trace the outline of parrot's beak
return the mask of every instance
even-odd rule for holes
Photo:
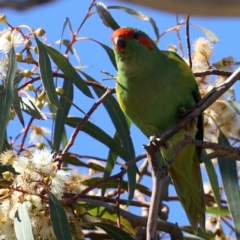
[[[113,39],[113,43],[117,51],[123,53],[125,52],[126,45],[126,41],[122,38],[120,37],[116,37]]]

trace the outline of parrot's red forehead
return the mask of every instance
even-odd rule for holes
[[[111,38],[112,40],[117,37],[129,38],[129,37],[133,35],[134,31],[135,30],[123,28],[118,28],[120,29],[115,30],[112,35]]]
[[[120,28],[116,30],[115,30],[112,35],[111,38],[114,43],[114,41],[115,38],[119,38],[120,37],[124,39],[131,39],[135,33],[140,33],[135,31],[132,29],[124,28]],[[153,46],[152,42],[146,35],[142,34],[138,34],[137,36],[139,43],[140,43],[146,47],[150,50],[153,50]]]

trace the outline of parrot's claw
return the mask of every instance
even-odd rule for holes
[[[185,117],[186,116],[196,108],[195,104],[194,106],[193,106],[188,109],[184,108],[185,107],[180,107],[179,112],[180,117]]]
[[[180,117],[184,117],[190,112],[188,111],[183,107],[180,107],[179,111]]]
[[[157,134],[155,134],[149,138],[149,140],[154,146],[158,146],[158,142],[162,139],[160,138],[159,138]],[[171,144],[170,141],[165,141],[167,142],[164,142],[158,150],[158,151],[163,150],[167,150],[170,146],[171,148]]]

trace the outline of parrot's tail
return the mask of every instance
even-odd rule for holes
[[[192,164],[186,157],[190,154],[184,154],[183,152],[187,153],[187,145],[181,152],[181,156],[178,156],[174,161],[173,165],[169,171],[174,185],[180,201],[188,217],[190,223],[195,234],[197,233],[198,225],[200,225],[201,229],[205,232],[205,202],[203,186],[202,182],[202,178],[199,163],[199,159],[196,149],[195,151]],[[177,159],[180,157],[182,159]],[[183,155],[185,158],[184,160]]]

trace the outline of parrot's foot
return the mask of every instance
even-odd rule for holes
[[[179,111],[180,115],[180,117],[184,117],[194,110],[195,108],[195,106],[191,107],[191,108],[187,110],[183,107],[180,107]],[[196,119],[193,119],[184,129],[188,132],[193,130],[193,127],[196,127],[197,122]]]
[[[194,106],[190,107],[190,109],[185,109],[184,107],[180,107],[179,112],[180,117],[185,117],[186,116],[196,108],[195,104]]]
[[[153,145],[158,146],[158,142],[162,139],[158,137],[159,136],[155,134],[149,138],[149,140]],[[170,148],[171,146],[171,145],[170,141],[167,141],[163,143],[160,147],[159,149],[158,147],[158,151],[162,150],[166,150]]]
[[[184,107],[180,107],[179,112],[180,117],[185,117],[186,116],[188,112]]]

